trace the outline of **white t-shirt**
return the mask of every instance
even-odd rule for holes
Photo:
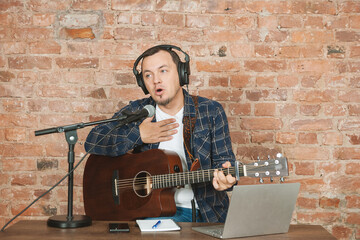
[[[174,117],[162,111],[157,104],[156,109],[156,120],[161,121],[166,119],[175,118],[179,126],[177,129],[178,132],[174,135],[172,140],[167,141],[159,143],[159,149],[170,150],[176,152],[180,158],[182,163],[183,171],[188,171],[185,153],[184,149],[183,134],[183,125],[182,121],[183,117],[183,107]],[[186,184],[183,188],[177,188],[174,196],[176,205],[176,207],[191,208],[191,201],[194,197],[194,194],[190,184]],[[196,202],[195,200],[196,208],[199,208]]]

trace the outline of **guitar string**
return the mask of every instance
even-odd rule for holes
[[[175,181],[180,183],[184,180],[194,181],[199,179],[199,173],[201,178],[210,178],[215,170],[210,168],[209,170],[205,170],[194,172],[187,172],[167,174],[158,175],[154,176],[150,176],[151,181],[152,179],[152,184],[156,184],[161,186],[168,185]],[[137,179],[136,184],[133,184],[134,178],[128,179],[118,180],[117,185],[118,189],[122,189],[127,188],[134,186],[139,186],[144,185],[148,182],[149,176],[143,177]],[[234,167],[230,168],[223,168],[217,169],[226,173],[234,174],[235,168]],[[268,165],[252,166],[247,166],[248,170],[256,169],[260,169],[264,167],[268,167],[272,165],[272,164]],[[243,173],[242,169],[239,169],[241,174]],[[178,184],[171,184],[175,186]],[[153,178],[156,177],[156,180]]]

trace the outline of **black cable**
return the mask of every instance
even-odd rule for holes
[[[11,219],[2,227],[1,232],[4,232],[5,228],[13,221],[19,216],[23,213],[39,200],[44,196],[54,189],[56,187],[71,174],[74,172],[74,171],[82,162],[89,153],[90,152],[103,140],[114,130],[120,125],[118,124],[107,133],[91,148],[89,150],[80,160],[70,172],[69,172],[61,179],[48,190],[44,193],[42,194],[26,207],[19,213],[16,215]]]

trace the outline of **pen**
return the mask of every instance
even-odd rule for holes
[[[158,226],[161,222],[159,219],[152,227],[152,229],[154,229],[158,227]]]

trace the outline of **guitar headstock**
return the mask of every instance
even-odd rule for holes
[[[289,176],[287,160],[287,158],[282,156],[282,154],[278,153],[275,159],[270,159],[261,161],[257,161],[250,164],[246,164],[246,176],[253,177],[261,178],[268,177],[278,177]]]

